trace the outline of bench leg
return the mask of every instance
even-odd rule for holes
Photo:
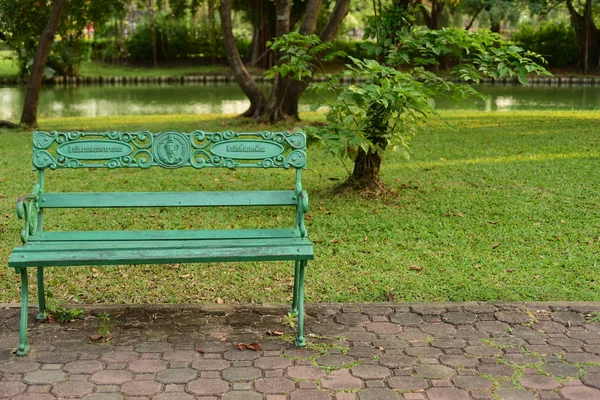
[[[21,304],[20,327],[20,339],[19,346],[16,353],[17,356],[25,356],[30,348],[27,339],[28,311],[28,287],[27,268],[20,268],[21,280],[22,301]]]
[[[298,278],[297,305],[298,319],[298,331],[296,341],[295,343],[297,347],[302,347],[306,346],[306,342],[304,336],[304,284],[305,272],[307,264],[306,259],[300,262]]]
[[[37,318],[38,321],[44,321],[48,318],[46,310],[45,299],[44,275],[43,267],[37,267],[37,274],[38,294],[38,298],[39,310]]]
[[[298,289],[299,279],[298,279],[300,271],[300,261],[296,259],[295,264],[294,281],[293,294],[292,305],[290,311],[291,314],[297,314],[298,312]]]

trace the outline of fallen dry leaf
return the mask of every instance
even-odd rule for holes
[[[513,272],[516,270],[513,268],[509,268],[505,271],[507,272],[511,273],[509,272]]]
[[[410,269],[416,271],[421,271],[423,268],[416,265],[412,265],[411,264]]]
[[[197,349],[197,352],[201,354],[204,354],[205,353],[204,349],[200,348],[201,349]]]
[[[482,266],[481,264],[478,264],[474,266],[475,269],[479,269],[483,267]]]
[[[240,351],[248,350],[259,351],[261,350],[261,346],[257,343],[252,343],[248,344],[244,343],[238,343],[237,346]]]
[[[502,245],[500,243],[496,243],[492,245],[492,249],[494,249]]]
[[[225,302],[219,297],[217,297],[216,302],[218,304],[222,304]]]
[[[90,340],[93,341],[98,341],[102,339],[102,336],[100,335],[90,335]]]
[[[388,293],[388,301],[390,302],[394,302],[394,288],[390,288],[389,292]]]
[[[333,239],[329,242],[335,244],[340,243],[340,240],[336,238]]]
[[[270,336],[283,336],[285,333],[281,331],[273,331],[269,330],[265,333]]]

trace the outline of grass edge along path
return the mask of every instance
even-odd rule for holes
[[[323,156],[319,147],[309,148],[309,168],[302,180],[310,195],[308,230],[315,243],[316,260],[309,265],[307,280],[307,302],[387,301],[391,291],[396,301],[487,301],[600,300],[598,253],[600,237],[600,194],[597,176],[600,142],[597,132],[597,112],[535,112],[493,113],[444,111],[444,115],[456,131],[436,120],[412,141],[412,159],[407,160],[398,152],[387,152],[381,176],[397,196],[374,199],[367,196],[335,195],[332,190],[347,174],[337,159]],[[292,263],[92,267],[47,269],[48,287],[56,297],[82,303],[209,302],[288,302],[292,283]],[[174,174],[155,169],[148,171],[66,171],[47,173],[47,190],[85,191],[88,186],[97,190],[206,190],[256,188],[291,189],[294,180],[287,171],[275,175],[244,171],[181,169]],[[51,212],[47,217],[48,229],[83,228],[118,229],[183,229],[203,227],[285,226],[292,223],[285,212],[258,209],[244,215],[237,209],[154,211],[115,210],[99,215],[83,212]],[[30,133],[0,130],[0,302],[15,302],[18,298],[18,276],[5,265],[11,249],[18,244],[22,222],[14,216],[14,199],[31,190],[35,179],[30,167]],[[166,129],[245,130],[281,129],[285,126],[271,127],[223,116],[170,115],[95,118],[41,119],[41,128],[68,130],[136,130],[142,128],[157,131]],[[304,124],[322,120],[322,115],[306,113]]]

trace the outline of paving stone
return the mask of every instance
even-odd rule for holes
[[[439,306],[427,304],[417,304],[419,305],[414,305],[410,307],[414,313],[423,316],[428,315],[439,316],[443,314],[447,311],[446,307]]]
[[[407,348],[411,345],[410,344],[404,340],[402,340],[395,338],[389,338],[385,339],[381,339],[375,340],[372,342],[374,347],[386,349],[402,349]]]
[[[523,389],[505,388],[499,388],[501,389],[496,389],[494,393],[499,399],[504,400],[536,400],[536,396],[530,392]]]
[[[390,317],[391,322],[398,324],[402,326],[420,326],[423,322],[422,317],[416,314],[408,312],[402,312],[400,313],[393,313]]]
[[[478,356],[492,356],[502,354],[502,350],[495,347],[484,345],[482,346],[468,346],[464,348],[464,351],[468,354]]]
[[[23,380],[25,383],[32,384],[50,384],[62,382],[67,379],[67,374],[61,371],[51,370],[39,370],[37,371],[29,372],[24,375]]]
[[[172,349],[172,344],[167,342],[144,342],[135,346],[135,351],[139,353],[162,353],[168,351]]]
[[[452,369],[442,365],[420,365],[415,368],[415,373],[418,375],[428,379],[442,379],[449,378],[457,374],[453,369]]]
[[[131,362],[127,365],[127,369],[135,373],[155,373],[167,369],[168,365],[166,361],[160,360],[149,360],[146,359],[142,360],[138,360]]]
[[[391,375],[391,371],[388,368],[376,365],[359,365],[351,369],[351,373],[355,376],[365,380],[370,379],[385,379]]]
[[[495,337],[491,339],[491,342],[496,345],[501,346],[523,346],[527,345],[527,342],[523,339],[511,336],[507,336],[505,337]]]
[[[600,399],[600,390],[584,386],[567,386],[560,390],[561,395],[567,400]]]
[[[396,338],[410,342],[423,342],[431,338],[432,336],[419,330],[407,330],[411,328],[404,328],[405,330],[395,335]]]
[[[566,332],[566,327],[562,324],[557,322],[551,321],[547,321],[541,320],[543,321],[534,322],[533,329],[545,333],[561,333]]]
[[[377,335],[373,333],[365,331],[347,331],[349,332],[344,332],[343,336],[347,340],[351,342],[369,342],[373,340],[377,339]]]
[[[416,347],[412,347],[405,349],[406,353],[410,356],[421,357],[432,357],[436,358],[443,354],[441,350],[435,347],[425,346],[420,346]]]
[[[509,329],[509,325],[503,322],[497,321],[483,321],[475,323],[475,327],[482,332],[491,333],[505,332]]]
[[[161,371],[157,373],[155,379],[160,382],[166,384],[170,383],[181,384],[187,383],[197,378],[198,374],[196,370],[189,368],[179,368],[175,369],[168,369]]]
[[[252,381],[261,377],[262,373],[260,369],[252,367],[232,367],[222,371],[222,376],[224,380],[231,382]]]
[[[77,359],[77,354],[73,352],[65,352],[63,353],[52,353],[41,355],[37,357],[36,361],[43,364],[47,363],[50,364],[63,364],[71,362]]]
[[[551,377],[542,375],[526,375],[521,377],[519,381],[524,388],[529,389],[546,390],[550,390],[558,388],[562,386],[559,382],[555,379]]]
[[[452,383],[457,387],[461,389],[470,390],[489,390],[494,386],[491,380],[476,376],[457,376],[452,378]]]
[[[168,351],[164,353],[162,359],[166,361],[173,362],[191,362],[195,361],[199,358],[199,354],[197,351],[189,350],[171,350],[173,351]]]
[[[515,370],[509,366],[500,364],[485,364],[477,367],[477,369],[480,373],[492,376],[497,378],[500,377],[509,377],[514,376]]]
[[[565,360],[572,363],[600,363],[600,357],[597,355],[592,354],[588,353],[566,353],[564,356]]]
[[[282,369],[286,368],[292,365],[291,361],[289,359],[279,356],[275,357],[262,357],[258,359],[253,364],[258,368],[265,370],[269,370]]]
[[[440,322],[438,323],[429,323],[421,325],[421,331],[429,334],[435,337],[447,337],[456,333],[457,329],[454,325],[448,323]]]
[[[40,367],[40,363],[35,362],[23,361],[18,362],[14,362],[0,365],[0,371],[7,373],[24,373],[38,370]]]
[[[542,370],[547,373],[557,377],[574,377],[579,375],[579,368],[571,364],[559,362],[560,363],[546,363],[541,366]]]
[[[567,326],[578,325],[585,323],[585,318],[581,315],[577,313],[570,311],[557,311],[550,313],[553,320]]]
[[[308,325],[307,324],[307,328],[311,333],[315,333],[319,335],[331,336],[340,335],[347,332],[347,326],[331,322],[326,323],[315,323]]]
[[[322,387],[326,389],[333,390],[354,390],[362,388],[362,382],[361,380],[350,375],[348,371],[342,370],[337,371],[333,371],[328,375],[322,378],[321,383]]]
[[[122,400],[123,396],[119,394],[115,393],[95,393],[82,398],[85,400]]]
[[[21,382],[13,381],[15,382],[0,382],[0,393],[4,398],[4,396],[11,397],[16,396],[24,392],[27,386]]]
[[[100,371],[93,374],[90,379],[91,382],[101,385],[120,385],[132,380],[134,378],[130,372],[121,370],[103,370],[105,371]]]
[[[468,393],[463,390],[455,388],[437,387],[426,390],[427,395],[429,400],[470,400]]]
[[[392,335],[398,333],[402,331],[402,327],[397,324],[389,322],[371,322],[365,324],[367,331],[380,335]]]
[[[600,389],[600,373],[586,373],[581,379],[584,384],[588,386]]]
[[[201,371],[211,371],[209,370],[221,371],[231,366],[231,362],[229,361],[218,359],[202,359],[192,363],[192,368],[197,369]]]
[[[130,396],[151,396],[160,392],[162,387],[160,383],[152,381],[132,381],[125,384],[121,386],[120,391],[124,394]]]
[[[320,390],[312,389],[299,389],[292,392],[290,396],[290,400],[331,400],[332,395],[328,392]]]
[[[368,388],[358,392],[358,396],[359,400],[399,400],[400,396],[394,391],[390,389],[378,388]]]
[[[420,390],[428,388],[429,384],[424,379],[411,376],[394,376],[388,379],[389,386],[393,389],[406,390]]]
[[[442,320],[450,324],[457,325],[467,325],[475,323],[478,319],[477,315],[470,312],[449,312],[442,315]]]
[[[378,348],[372,347],[363,346],[365,347],[350,347],[347,354],[350,356],[357,358],[366,358],[373,359],[373,357],[381,357],[383,351]]]
[[[415,357],[411,357],[402,355],[389,355],[387,354],[380,357],[379,362],[382,365],[389,368],[401,368],[413,366],[417,363],[417,359]]]
[[[25,394],[22,394],[14,397],[13,396],[11,400],[54,400],[55,398],[54,396],[47,394],[40,394],[29,393]]]
[[[529,345],[525,346],[525,348],[528,352],[537,353],[541,355],[545,355],[564,354],[565,352],[563,349],[557,346],[545,345]]]
[[[459,367],[474,367],[480,364],[479,358],[474,357],[459,355],[441,355],[440,360],[443,364],[454,368]]]
[[[458,348],[462,348],[466,345],[464,340],[454,339],[435,339],[431,341],[431,345],[435,347],[443,349]]]
[[[95,360],[83,360],[81,361],[76,361],[68,363],[64,366],[64,371],[70,374],[78,373],[83,374],[90,374],[102,370],[104,366],[102,362]]]
[[[323,369],[313,366],[295,366],[287,369],[287,376],[293,379],[300,380],[314,380],[319,379],[325,376],[325,372]]]
[[[94,391],[95,385],[89,382],[81,381],[68,381],[59,383],[53,386],[52,393],[56,395],[60,398],[80,398],[90,394]]]
[[[352,357],[344,355],[327,355],[319,357],[316,361],[319,365],[331,367],[342,367],[349,364],[353,363],[354,359]]]
[[[261,357],[261,353],[256,351],[252,351],[248,350],[244,351],[240,351],[238,348],[234,350],[230,350],[225,352],[223,356],[224,360],[237,361],[251,361]]]
[[[367,315],[356,313],[349,313],[351,314],[344,313],[346,314],[336,315],[335,319],[337,323],[352,326],[356,326],[363,325],[370,321]]]
[[[181,392],[171,392],[167,393],[161,393],[152,397],[152,400],[193,400],[196,398],[189,394]],[[261,396],[257,399],[249,396],[245,399],[252,400],[262,400]],[[223,396],[222,400],[237,400],[234,398],[227,398]]]
[[[352,393],[342,392],[340,392],[335,394],[335,399],[338,400],[355,400],[357,399],[356,394]]]
[[[501,311],[494,313],[495,318],[499,321],[507,323],[512,325],[517,324],[524,324],[530,322],[531,318],[528,314],[521,311]]]
[[[191,382],[187,384],[186,389],[189,392],[195,395],[221,395],[228,391],[230,385],[226,381],[219,379],[205,379],[201,378]]]
[[[288,393],[295,389],[295,385],[293,381],[289,379],[285,378],[262,378],[255,382],[255,390],[261,393],[267,394],[271,394]]]
[[[540,359],[537,358],[531,355],[520,353],[512,353],[510,354],[504,354],[503,359],[508,362],[519,365],[532,364],[541,363]]]

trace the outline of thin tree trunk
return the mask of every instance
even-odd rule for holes
[[[576,33],[578,45],[578,60],[577,67],[581,69],[586,73],[600,65],[600,32],[594,22],[592,4],[592,0],[586,0],[583,13],[582,15],[577,11],[573,5],[572,0],[567,0],[566,4],[569,12],[571,21]]]
[[[241,115],[243,116],[257,118],[262,115],[267,105],[267,99],[256,84],[242,62],[239,52],[236,46],[235,39],[232,31],[231,16],[231,0],[221,0],[221,5],[220,10],[222,31],[229,65],[232,69],[236,80],[238,84],[250,101],[250,106],[248,110]]]
[[[212,65],[216,64],[217,47],[216,40],[215,2],[215,0],[208,0],[208,16],[210,36],[211,59]]]
[[[338,0],[320,36],[321,41],[326,42],[332,41],[335,37],[343,20],[349,11],[350,0]],[[309,80],[290,82],[287,90],[286,97],[282,105],[282,110],[284,114],[294,119],[299,119],[299,112],[298,108],[300,96],[306,88],[310,82]],[[317,19],[318,15],[318,11],[321,5],[321,0],[316,1],[309,1],[305,17],[300,28],[300,33],[307,35],[313,34],[316,28]]]
[[[66,0],[54,0],[53,7],[47,25],[41,37],[34,57],[31,74],[28,82],[21,119],[21,123],[29,127],[33,127],[37,126],[37,113],[39,98],[45,65],[54,39],[55,33],[66,8]]]
[[[485,3],[483,3],[477,10],[475,13],[472,17],[469,23],[466,25],[465,30],[467,30],[468,31],[472,26],[477,17],[485,8]]]

